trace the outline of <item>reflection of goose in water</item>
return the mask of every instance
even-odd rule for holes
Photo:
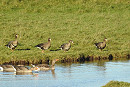
[[[51,70],[51,71],[53,78],[56,78],[55,74],[55,70]]]
[[[52,61],[52,65],[50,66],[47,64],[39,64],[35,66],[38,67],[39,67],[41,71],[42,69],[43,71],[50,70],[55,70],[55,62],[59,60],[60,59],[55,59],[53,60]]]
[[[14,66],[10,65],[0,65],[0,71],[9,72],[16,72],[16,68],[15,70]]]
[[[31,72],[16,72],[16,75],[33,75],[33,73]]]

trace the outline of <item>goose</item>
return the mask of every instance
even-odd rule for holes
[[[35,66],[38,67],[39,67],[41,71],[42,69],[43,71],[50,70],[55,70],[55,65],[56,61],[60,60],[59,59],[56,59],[52,60],[52,65],[50,66],[47,64],[39,64]]]
[[[71,43],[73,43],[73,41],[71,40],[69,40],[69,43],[65,43],[61,45],[60,49],[66,51],[68,51],[71,47]]]
[[[37,67],[33,67],[29,69],[28,67],[24,66],[15,66],[16,72],[36,72],[40,70],[41,69]]]
[[[4,46],[6,46],[12,50],[12,51],[17,47],[18,43],[17,38],[18,38],[18,34],[15,35],[15,40],[14,41],[10,41],[7,45]]]
[[[34,47],[36,47],[40,49],[42,49],[42,53],[44,53],[44,50],[46,50],[50,48],[51,46],[51,38],[48,38],[48,42],[39,44]]]
[[[9,72],[16,72],[16,68],[15,70],[14,66],[10,65],[0,65],[0,71]]]
[[[95,43],[94,43],[98,49],[102,51],[106,46],[107,39],[105,38],[103,42]]]

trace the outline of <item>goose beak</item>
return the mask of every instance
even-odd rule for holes
[[[39,68],[37,67],[35,67],[35,70],[39,70]]]
[[[59,59],[56,59],[57,62]]]

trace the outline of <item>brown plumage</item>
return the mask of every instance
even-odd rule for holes
[[[4,46],[6,46],[12,50],[13,50],[17,47],[18,43],[17,39],[18,37],[17,33],[15,36],[15,40],[14,41],[10,41],[7,45]]]
[[[34,67],[30,68],[30,69],[24,66],[15,66],[16,72],[28,72],[39,71],[41,69],[37,67]]]
[[[43,53],[45,49],[46,50],[50,48],[51,46],[51,40],[52,39],[48,38],[48,42],[46,43],[42,43],[35,46],[36,47],[42,49],[42,51]]]
[[[9,72],[28,72],[39,71],[40,69],[40,68],[33,66],[35,67],[30,68],[30,69],[22,65],[23,66],[19,66],[7,65],[0,65],[0,71]]]
[[[62,44],[60,48],[62,49],[60,50],[68,51],[71,47],[71,43],[73,43],[73,41],[71,40],[69,40],[69,43],[66,43]]]
[[[0,65],[0,71],[9,72],[15,72],[17,70],[13,67],[15,66],[9,65]]]
[[[106,46],[106,43],[107,39],[105,38],[103,42],[95,43],[96,47],[102,51],[102,48],[103,50]]]
[[[52,65],[50,66],[47,64],[41,64],[35,65],[41,69],[39,70],[45,70],[43,71],[50,70],[55,70],[55,62],[59,60],[60,59],[56,59],[52,60]]]

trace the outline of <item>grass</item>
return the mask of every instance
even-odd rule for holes
[[[130,87],[130,83],[124,82],[120,81],[122,82],[116,81],[111,81],[104,86],[101,87]]]
[[[123,0],[119,1],[115,0],[63,0],[13,0],[1,0],[0,7],[0,58],[1,62],[21,60],[38,61],[39,59],[43,59],[50,58],[50,59],[57,58],[61,59],[64,58],[76,58],[80,57],[80,54],[84,54],[85,56],[89,56],[88,55],[97,57],[98,56],[107,56],[111,54],[115,57],[123,57],[130,53],[130,43],[129,38],[130,40],[129,19],[130,21],[129,13],[130,9],[129,0]],[[18,40],[20,44],[16,49],[14,53],[3,45],[6,45],[9,41],[14,40],[14,36],[16,33],[20,35],[19,36]],[[38,49],[34,47],[36,45],[43,42],[47,42],[47,39],[50,37],[52,40],[52,45],[50,49],[46,50],[44,54]],[[67,52],[59,51],[49,51],[52,50],[57,50],[60,45],[69,41],[70,39],[74,41],[74,44],[73,44],[71,49]],[[95,42],[99,42],[103,41],[104,37],[108,37],[107,47],[102,52],[96,49],[94,45]],[[29,50],[24,50],[25,49],[31,49]],[[22,50],[18,50],[18,49],[22,49]]]

